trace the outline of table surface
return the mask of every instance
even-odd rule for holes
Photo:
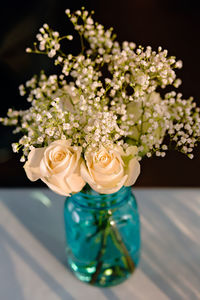
[[[129,279],[120,285],[110,288],[97,288],[78,281],[66,268],[65,241],[63,218],[63,208],[64,198],[46,189],[0,189],[0,300],[73,300],[77,299],[120,300],[159,300],[176,299],[187,300],[200,299],[200,189],[145,189],[135,189],[135,193],[139,206],[142,228],[142,254],[139,267]]]

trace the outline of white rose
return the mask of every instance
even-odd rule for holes
[[[140,172],[140,165],[136,157],[137,151],[137,146],[130,146],[125,153],[122,148],[118,146],[111,148],[106,148],[102,146],[98,151],[91,151],[85,153],[85,162],[82,162],[81,167],[81,175],[84,180],[96,191],[100,193],[107,194],[113,193],[118,191],[123,185],[128,186],[134,184]]]
[[[81,147],[75,148],[71,146],[71,142],[68,140],[58,140],[53,142],[47,147],[40,148],[36,148],[32,149],[28,156],[28,160],[24,166],[27,176],[32,182],[40,178],[44,182],[48,185],[48,187],[58,194],[66,196],[73,192],[78,192],[82,189],[85,184],[84,180],[83,180],[80,175],[81,151]]]

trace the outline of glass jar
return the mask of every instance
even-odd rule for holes
[[[125,280],[135,269],[138,263],[140,255],[140,226],[139,215],[136,201],[130,187],[122,187],[118,192],[111,194],[100,194],[92,190],[90,187],[86,186],[83,191],[66,198],[64,209],[64,214],[67,244],[67,258],[69,266],[76,276],[82,281],[99,286],[109,286],[118,284]]]

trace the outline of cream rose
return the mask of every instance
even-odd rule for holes
[[[39,148],[35,148],[31,150],[28,157],[28,161],[25,163],[24,168],[28,178],[33,181],[40,179],[47,184],[49,188],[60,195],[69,196],[70,193],[74,192],[78,192],[82,189],[85,184],[84,180],[83,180],[80,175],[81,151],[81,147],[76,147],[79,149],[72,147],[69,140],[58,140],[53,142],[47,147]]]
[[[81,162],[81,175],[84,180],[96,191],[100,193],[107,194],[113,193],[118,191],[123,185],[128,186],[134,184],[140,172],[140,165],[136,157],[137,151],[137,146],[130,146],[125,153],[122,147],[116,146],[113,148],[107,148],[102,146],[98,151],[94,151],[86,152],[85,157],[85,162]]]

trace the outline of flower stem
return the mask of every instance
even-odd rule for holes
[[[100,274],[103,263],[103,262],[102,258],[106,250],[106,243],[108,232],[109,227],[108,227],[106,223],[105,229],[102,232],[101,241],[99,251],[96,258],[97,262],[96,270],[95,271],[92,275],[90,282],[90,284],[94,284],[97,280],[99,274]]]
[[[110,223],[110,219],[111,215],[110,215],[106,218],[105,223],[105,225],[102,231],[100,246],[99,251],[96,258],[97,263],[95,272],[92,275],[90,282],[90,284],[92,284],[96,283],[99,275],[100,274],[103,263],[103,256],[106,250],[106,245],[107,237],[110,232],[111,236],[111,237],[116,247],[118,248],[122,255],[122,259],[124,263],[124,264],[128,269],[131,274],[135,270],[135,265],[124,243],[115,223],[115,222]],[[101,217],[100,220],[99,224],[101,227],[101,225],[103,221]]]
[[[134,271],[135,267],[135,265],[126,247],[118,230],[115,224],[116,223],[112,223],[111,227],[110,228],[113,242],[114,242],[116,246],[120,251],[122,253],[124,260],[123,258],[124,263],[128,268],[131,274]]]

